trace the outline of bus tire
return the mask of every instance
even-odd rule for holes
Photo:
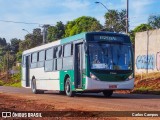
[[[67,78],[66,82],[65,83],[65,92],[67,96],[72,97],[73,97],[75,93],[73,93],[75,92],[71,90],[71,85],[70,78]]]
[[[113,90],[105,90],[104,92],[103,90],[103,95],[106,97],[111,97],[113,93]]]
[[[31,85],[32,92],[35,94],[43,94],[45,92],[42,90],[37,90],[36,85],[36,79],[33,79]]]
[[[65,91],[59,91],[59,94],[64,95],[65,95]]]

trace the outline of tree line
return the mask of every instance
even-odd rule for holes
[[[105,31],[116,32],[125,33],[126,29],[126,10],[120,10],[122,11],[114,10],[109,10],[104,16],[105,21],[105,25],[104,26],[100,24],[100,23],[96,18],[88,16],[83,16],[68,22],[65,25],[62,21],[57,22],[54,26],[49,26],[47,32],[47,42],[51,42],[60,39],[84,32],[97,31]],[[37,46],[42,45],[43,39],[43,37],[42,32],[40,28],[35,28],[32,33],[28,34],[25,36],[25,40],[21,40],[16,38],[11,39],[9,44],[7,43],[5,38],[0,38],[0,70],[4,71],[10,69],[14,66],[16,62],[21,62],[21,56],[23,51]],[[134,29],[129,31],[129,35],[134,45],[135,34],[136,32],[140,32],[148,30],[160,28],[160,16],[151,15],[153,16],[149,16],[147,24],[142,24],[138,26]]]

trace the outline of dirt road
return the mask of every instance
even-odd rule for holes
[[[105,98],[101,93],[95,94],[86,94],[88,93],[82,94],[78,94],[74,97],[71,98],[64,95],[61,95],[54,91],[50,91],[44,94],[32,94],[30,89],[26,88],[22,88],[6,87],[0,86],[0,106],[1,110],[18,110],[23,111],[21,110],[34,111],[40,110],[45,111],[45,110],[50,111],[54,110],[77,111],[160,111],[160,96],[158,95],[150,95],[130,94],[120,94],[114,93],[112,97],[110,98]]]

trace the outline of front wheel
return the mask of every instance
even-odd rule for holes
[[[74,91],[71,90],[71,85],[70,78],[67,78],[66,82],[65,83],[65,91],[67,96],[72,97],[74,96]]]
[[[113,92],[113,90],[105,90],[107,91],[103,91],[103,95],[106,97],[108,97],[112,96]]]

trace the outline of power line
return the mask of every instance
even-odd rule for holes
[[[2,22],[8,22],[21,24],[31,24],[44,25],[39,23],[34,23],[26,22],[16,21],[4,20],[0,20]]]

